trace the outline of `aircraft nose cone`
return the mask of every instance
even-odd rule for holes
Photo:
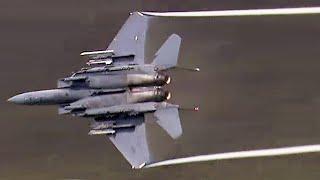
[[[25,104],[25,96],[22,94],[18,95],[12,97],[7,100],[9,102],[17,104]]]

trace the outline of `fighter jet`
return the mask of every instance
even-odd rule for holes
[[[170,99],[171,94],[160,86],[170,83],[171,78],[164,73],[167,69],[176,68],[181,40],[179,36],[175,34],[171,35],[158,51],[155,58],[151,64],[146,64],[144,55],[145,43],[149,20],[153,17],[207,17],[214,18],[234,16],[260,16],[293,15],[320,14],[320,7],[305,8],[265,9],[243,10],[186,12],[133,12],[106,50],[88,51],[79,54],[88,58],[87,67],[75,72],[70,76],[59,80],[57,89],[39,91],[24,93],[13,97],[7,100],[16,104],[36,105],[42,105],[46,104],[59,105],[59,113],[91,118],[95,119],[90,128],[89,135],[106,135],[114,144],[132,166],[132,168],[154,167],[166,165],[197,162],[258,157],[276,156],[303,153],[320,152],[320,144],[313,145],[244,151],[195,156],[170,160],[159,162],[155,162],[149,148],[146,134],[145,115],[149,113],[153,114],[158,124],[173,138],[177,138],[182,134],[182,130],[178,111],[184,109],[177,105],[171,104],[166,101]],[[199,71],[198,67],[188,70]],[[198,111],[197,107],[192,110]]]
[[[149,113],[153,114],[157,123],[174,139],[178,138],[182,134],[182,130],[179,115],[180,106],[165,102],[171,98],[171,93],[161,87],[170,83],[171,79],[166,73],[166,70],[177,67],[178,55],[181,42],[181,38],[177,34],[172,34],[163,44],[159,49],[152,63],[146,65],[144,56],[145,42],[149,17],[137,12],[131,14],[129,18],[118,33],[106,50],[84,52],[79,55],[88,57],[87,67],[75,72],[70,76],[58,80],[57,88],[53,89],[29,92],[20,94],[7,100],[16,104],[33,105],[59,105],[59,114],[70,114],[76,116],[91,118],[94,120],[89,131],[88,135],[106,135],[124,156],[133,168],[140,168],[153,162],[153,157],[149,149],[146,135],[145,124],[145,115]],[[199,71],[196,67],[193,71]]]

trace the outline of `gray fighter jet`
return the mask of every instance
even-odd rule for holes
[[[59,114],[71,114],[75,116],[87,117],[94,119],[88,135],[106,135],[114,144],[134,168],[140,168],[154,161],[148,146],[145,127],[145,114],[149,112],[153,114],[158,124],[174,139],[179,137],[182,133],[181,123],[179,117],[179,106],[164,102],[170,98],[171,94],[161,87],[170,82],[170,77],[164,72],[168,69],[176,67],[177,63],[181,39],[178,35],[174,34],[170,36],[157,52],[155,58],[151,64],[146,64],[144,57],[145,42],[148,25],[149,17],[137,12],[131,14],[129,18],[120,30],[107,49],[100,51],[84,52],[79,55],[89,57],[88,67],[80,70],[65,78],[58,80],[58,87],[54,89],[30,92],[19,94],[7,100],[16,104],[35,105],[59,105]]]

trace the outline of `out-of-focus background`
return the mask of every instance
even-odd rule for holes
[[[129,165],[108,139],[102,136],[88,137],[88,120],[66,116],[58,116],[56,107],[37,107],[17,106],[6,102],[7,98],[18,93],[33,90],[55,88],[57,79],[68,75],[85,64],[85,59],[80,58],[79,53],[86,50],[100,50],[105,49],[132,11],[179,11],[293,7],[320,5],[317,0],[301,1],[258,0],[246,1],[231,0],[227,1],[210,0],[206,1],[175,0],[147,1],[57,0],[1,0],[0,7],[1,99],[0,104],[0,179],[241,179],[320,179],[320,153],[293,156],[234,160],[191,164],[140,170],[131,170]],[[168,88],[173,92],[172,102],[187,106],[200,105],[200,113],[188,112],[180,113],[185,134],[178,140],[173,142],[158,126],[148,120],[148,134],[153,151],[159,159],[174,158],[193,155],[308,144],[319,144],[320,140],[320,35],[320,15],[294,15],[292,16],[197,18],[153,18],[149,32],[146,57],[151,61],[156,51],[171,33],[178,33],[183,38],[179,61],[180,66],[200,67],[202,72],[196,73],[176,70],[172,72],[173,82]]]

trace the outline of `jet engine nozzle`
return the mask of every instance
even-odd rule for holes
[[[166,84],[170,84],[171,80],[171,77],[170,76],[166,76]]]
[[[151,74],[153,75],[147,74],[130,74],[127,76],[128,80],[128,86],[162,86],[170,83],[171,79],[168,75],[160,74],[162,73],[159,73],[155,74]]]
[[[155,94],[156,98],[158,101],[159,102],[166,101],[164,100],[169,100],[171,98],[171,94],[170,92],[165,90],[161,88],[157,88],[159,89],[156,89]]]
[[[160,102],[165,101],[171,98],[171,96],[170,92],[165,90],[162,88],[153,88],[151,89],[146,89],[148,90],[142,89],[136,89],[132,90],[128,98],[128,102],[132,103],[147,102]]]
[[[155,75],[155,85],[160,86],[167,84],[170,84],[171,80],[171,77],[167,75],[165,75],[158,73],[159,74]]]
[[[171,97],[171,93],[167,91],[166,94],[166,100],[169,100]]]

